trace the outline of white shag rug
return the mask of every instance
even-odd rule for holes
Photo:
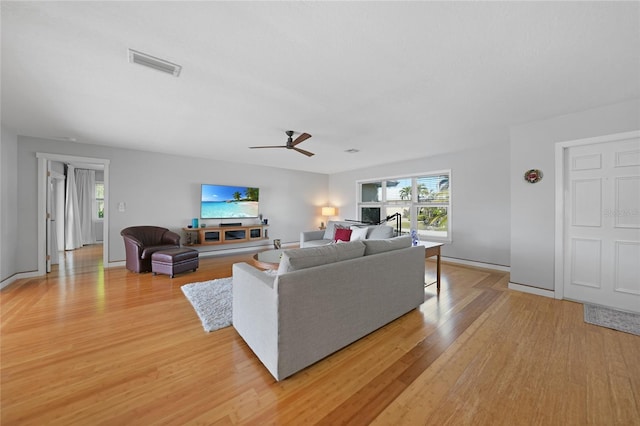
[[[181,288],[186,297],[191,303],[202,323],[204,330],[209,332],[232,325],[232,277],[227,277],[204,282],[200,282],[183,285]]]

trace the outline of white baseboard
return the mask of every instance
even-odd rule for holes
[[[208,251],[199,252],[199,257],[209,257],[222,254],[233,254],[252,251],[256,251],[258,249],[262,249],[273,248],[272,242],[261,246],[254,246],[235,248],[226,248],[222,250]],[[45,275],[40,273],[37,271],[33,271],[31,272],[17,273],[0,282],[0,290],[20,279],[32,278]],[[121,261],[114,261],[107,264],[103,264],[103,268],[125,267],[127,262],[123,260]],[[281,248],[289,248],[298,247],[299,243],[297,242],[291,242],[289,243],[283,243]]]
[[[11,284],[17,280],[18,279],[20,279],[15,275],[12,276],[0,282],[0,290]]]
[[[199,254],[200,257],[210,257],[218,255],[234,254],[239,253],[251,251],[256,251],[257,249],[268,248],[272,248],[272,244],[270,243],[260,246],[255,246],[235,248],[226,248],[221,250],[205,251],[200,251]],[[104,265],[105,268],[122,267],[126,267],[126,261],[122,260],[123,261],[116,261],[110,262],[106,265]],[[281,248],[288,248],[297,247],[299,243],[295,242],[289,243],[283,243]],[[191,246],[185,246],[189,248],[194,248]]]
[[[508,287],[510,289],[522,292],[551,298],[555,298],[555,294],[554,291],[550,290],[533,287],[509,282]]]
[[[33,271],[31,272],[17,273],[1,282],[0,283],[0,290],[20,279],[32,278],[34,277],[41,276],[38,271]]]
[[[444,257],[441,257],[441,261],[443,261],[471,266],[502,271],[505,272],[510,272],[510,267],[508,266],[492,264],[474,261],[465,260],[461,259]],[[434,259],[432,256],[430,259]]]
[[[199,256],[202,257],[209,257],[219,255],[236,254],[246,252],[255,252],[256,250],[267,249],[274,249],[272,242],[271,243],[258,246],[253,246],[234,248],[225,248],[220,250],[206,251],[200,251]],[[282,248],[290,248],[297,247],[299,243],[295,242],[289,243],[282,243]]]

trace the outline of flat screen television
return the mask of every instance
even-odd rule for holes
[[[249,218],[257,218],[259,215],[259,188],[240,186],[225,186],[221,185],[201,184],[201,205],[200,218],[205,219],[223,219],[232,218],[236,219]]]

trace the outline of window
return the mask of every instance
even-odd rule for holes
[[[95,201],[96,213],[95,217],[98,219],[104,219],[104,182],[95,182]]]
[[[358,204],[359,220],[363,222],[374,223],[385,223],[399,229],[401,234],[409,233],[413,229],[417,230],[419,237],[424,240],[445,241],[451,241],[450,218],[451,205],[450,200],[450,176],[451,172],[448,170],[411,176],[363,181],[358,182],[359,200]]]

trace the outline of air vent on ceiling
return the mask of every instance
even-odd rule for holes
[[[181,71],[182,66],[155,57],[129,48],[129,62],[141,65],[178,77]]]

